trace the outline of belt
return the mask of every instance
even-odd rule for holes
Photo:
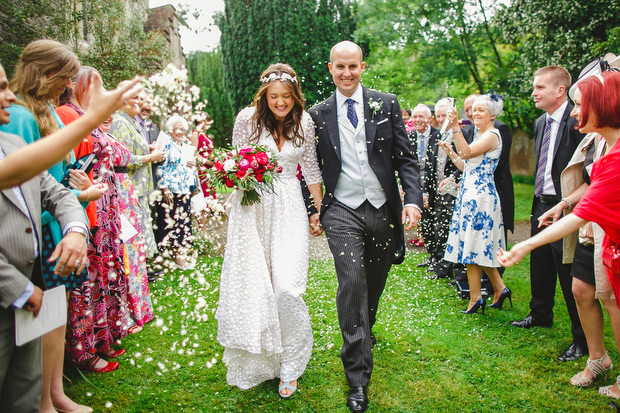
[[[558,203],[560,198],[556,195],[549,195],[541,194],[539,197],[540,202],[544,204],[550,205],[554,205]]]
[[[127,167],[125,166],[114,166],[114,172],[117,173],[127,173]]]

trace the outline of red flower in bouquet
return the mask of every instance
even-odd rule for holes
[[[224,185],[229,188],[234,188],[243,192],[241,204],[245,206],[260,202],[260,195],[263,191],[272,192],[274,182],[277,178],[277,174],[281,172],[282,168],[278,166],[276,156],[267,147],[252,144],[241,148],[230,148],[213,151],[215,168],[209,168],[206,172],[210,185]]]
[[[255,156],[256,161],[261,165],[268,165],[269,163],[269,156],[264,152],[257,152]]]

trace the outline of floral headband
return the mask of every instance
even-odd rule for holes
[[[279,75],[275,74],[277,73],[272,73],[268,76],[262,78],[259,80],[263,83],[267,83],[272,82],[277,80],[284,81],[289,81],[292,83],[298,83],[298,81],[297,76],[293,77],[287,73],[284,72]]]

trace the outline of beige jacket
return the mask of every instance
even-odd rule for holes
[[[584,183],[583,178],[583,169],[586,155],[591,144],[596,145],[594,160],[599,159],[604,148],[604,142],[598,134],[591,133],[586,135],[577,148],[567,166],[561,175],[561,188],[563,197],[567,197],[576,190]],[[594,253],[594,263],[596,290],[595,298],[600,299],[613,299],[614,295],[601,259],[602,253],[602,243],[604,235],[604,231],[596,224],[592,223],[595,250]],[[579,236],[578,230],[566,236],[563,240],[563,263],[572,263],[576,246]],[[588,172],[591,173],[591,164]],[[565,214],[570,212],[565,211]]]

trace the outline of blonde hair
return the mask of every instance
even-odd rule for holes
[[[11,88],[18,97],[17,102],[31,111],[38,126],[42,138],[60,129],[48,106],[49,98],[54,82],[62,78],[71,78],[77,75],[80,65],[78,58],[67,46],[55,41],[45,39],[32,42],[25,47],[21,55],[11,83]]]

